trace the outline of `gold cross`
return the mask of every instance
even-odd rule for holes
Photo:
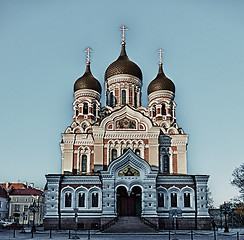
[[[161,49],[159,49],[157,53],[159,53],[159,61],[160,59],[159,63],[162,64],[162,54],[166,53]]]
[[[87,63],[90,63],[90,54],[92,51],[92,49],[88,47],[85,51],[87,54]]]
[[[123,31],[122,32],[122,42],[124,43],[126,38],[125,37],[125,31],[129,29],[125,27],[127,26],[123,25],[119,30]]]

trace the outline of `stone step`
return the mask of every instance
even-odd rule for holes
[[[122,217],[119,217],[117,223],[104,231],[104,233],[144,233],[154,233],[157,231],[141,222],[139,217],[125,216]]]

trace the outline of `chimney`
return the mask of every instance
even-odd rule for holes
[[[28,183],[26,181],[22,183],[25,185],[26,188]]]
[[[9,188],[10,184],[9,182],[6,182],[6,190]]]
[[[30,183],[30,187],[33,188],[34,188],[34,183]]]

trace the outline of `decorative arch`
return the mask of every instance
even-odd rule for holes
[[[99,187],[95,186],[94,186],[90,188],[88,192],[88,199],[90,200],[88,206],[88,208],[101,208],[101,198],[102,194],[101,193],[101,189]]]
[[[74,208],[75,205],[74,200],[74,188],[70,186],[68,186],[64,187],[61,191],[61,205],[63,209],[67,209],[67,208],[71,209]]]

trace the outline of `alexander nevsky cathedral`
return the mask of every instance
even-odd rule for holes
[[[80,229],[100,229],[111,221],[119,225],[118,219],[132,216],[154,225],[159,229],[172,229],[175,223],[178,229],[210,229],[210,223],[207,205],[207,186],[209,175],[187,175],[187,152],[188,136],[176,121],[175,84],[164,73],[160,49],[160,59],[158,72],[147,88],[149,104],[146,108],[141,105],[143,78],[141,70],[137,64],[130,60],[126,52],[126,46],[123,27],[121,51],[117,59],[107,67],[104,77],[106,106],[102,107],[100,101],[102,92],[101,87],[102,80],[97,80],[90,70],[90,48],[87,49],[87,63],[85,73],[74,84],[73,120],[62,135],[61,147],[62,157],[62,174],[46,174],[47,185],[45,190],[46,200],[46,210],[44,225],[46,229],[74,229],[76,225]]]

